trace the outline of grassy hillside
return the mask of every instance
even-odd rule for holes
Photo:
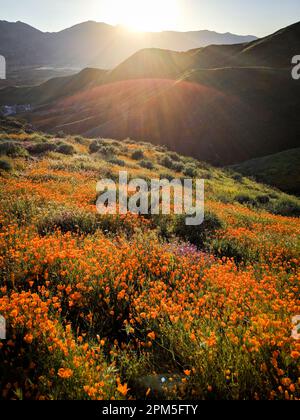
[[[127,80],[103,84],[63,99],[46,108],[38,109],[26,117],[40,129],[56,132],[62,130],[69,134],[79,133],[90,137],[98,136],[122,139],[128,137],[136,139],[146,139],[157,145],[166,144],[169,148],[215,164],[222,165],[236,163],[298,146],[300,129],[299,114],[300,85],[293,81],[289,71],[257,68],[226,68],[213,70],[197,70],[186,72],[179,80],[152,78]]]
[[[293,194],[300,195],[300,174],[299,170],[300,164],[300,148],[285,151],[277,154],[266,156],[261,158],[248,161],[232,167],[234,170],[246,176],[250,176],[254,177],[259,181],[276,187],[283,191]]]
[[[300,201],[230,170],[223,170],[144,142],[89,139],[78,136],[55,136],[33,131],[31,127],[15,121],[1,119],[0,139],[0,313],[7,319],[9,340],[0,343],[1,399],[47,399],[171,398],[230,399],[295,399],[300,397],[298,362],[300,355],[299,342],[291,338],[292,316],[299,314],[299,223]],[[134,177],[150,178],[197,177],[205,179],[206,205],[205,222],[197,228],[186,227],[181,216],[157,217],[98,215],[95,208],[97,181],[104,177],[117,179],[118,171],[126,169]]]

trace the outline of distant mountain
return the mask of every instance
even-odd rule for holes
[[[251,36],[240,36],[229,33],[221,34],[212,31],[176,32],[168,31],[155,33],[133,33],[119,26],[114,26],[90,21],[82,23],[56,33],[44,33],[22,22],[12,23],[0,20],[0,54],[6,56],[9,68],[13,70],[17,67],[51,66],[56,67],[74,67],[81,68],[91,66],[107,69],[113,68],[140,49],[147,48],[160,48],[181,51],[206,46],[212,44],[229,44],[253,41],[257,37]]]
[[[250,160],[238,165],[233,166],[234,170],[246,176],[250,176],[255,177],[255,179],[266,184],[277,187],[283,191],[293,194],[300,195],[300,148],[288,150],[273,155],[269,155],[264,157]]]
[[[300,147],[300,84],[291,77],[290,60],[285,59],[290,53],[296,54],[296,45],[300,45],[299,23],[251,44],[212,46],[181,52],[157,49],[144,49],[137,52],[110,71],[88,69],[75,76],[55,79],[35,88],[6,88],[0,91],[0,104],[32,104],[35,111],[24,116],[39,128],[54,132],[62,130],[68,133],[80,133],[91,137],[98,136],[122,139],[128,137],[147,140],[157,144],[165,144],[172,149],[218,165],[228,165],[294,148]],[[249,54],[249,45],[251,45],[251,61]],[[276,41],[280,47],[276,50]]]

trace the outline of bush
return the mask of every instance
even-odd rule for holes
[[[248,204],[254,205],[256,204],[255,200],[253,198],[246,194],[240,194],[235,197],[235,201],[243,205],[250,205]]]
[[[168,155],[173,161],[177,162],[181,162],[181,157],[175,152],[169,152]]]
[[[89,148],[89,150],[91,154],[95,153],[100,149],[102,145],[101,144],[98,140],[94,140],[90,143]]]
[[[13,169],[11,164],[8,161],[4,160],[0,160],[0,170],[7,171],[11,171]]]
[[[300,207],[299,202],[295,199],[281,198],[277,203],[273,205],[273,208],[270,208],[270,212],[271,211],[275,214],[276,214],[289,217],[299,217],[300,215]]]
[[[204,248],[208,240],[215,236],[216,231],[223,228],[223,223],[214,212],[206,211],[204,220],[202,224],[198,226],[186,226],[186,215],[178,216],[175,221],[174,230],[174,234],[184,240],[200,248]]]
[[[103,145],[99,148],[98,153],[99,153],[106,157],[112,156],[116,154],[117,152],[116,148],[114,146],[108,145]]]
[[[183,172],[185,176],[190,177],[192,178],[197,176],[197,168],[194,166],[190,165],[185,168]]]
[[[82,145],[86,146],[90,144],[90,141],[87,139],[81,136],[75,136],[74,139],[76,143]]]
[[[28,151],[32,154],[42,154],[56,150],[56,145],[53,143],[45,142],[43,143],[39,143],[29,146]]]
[[[143,160],[140,162],[140,166],[143,168],[150,170],[154,169],[154,166],[152,162],[148,160]]]
[[[173,170],[176,172],[182,172],[184,168],[184,165],[182,163],[178,162],[174,162],[173,165]]]
[[[38,222],[38,231],[40,235],[45,235],[52,232],[57,229],[60,229],[62,233],[72,232],[82,234],[91,234],[95,233],[98,227],[97,224],[96,215],[92,214],[83,211],[73,210],[63,210],[45,217]]]
[[[136,151],[132,153],[131,158],[135,160],[140,160],[144,158],[144,154],[142,150],[136,150]]]
[[[164,156],[161,161],[161,165],[169,169],[173,169],[174,162],[173,161],[169,156]]]
[[[172,181],[174,179],[174,175],[166,173],[162,173],[161,175],[160,173],[160,177],[159,175],[160,180],[167,179],[165,180]]]
[[[75,150],[73,146],[69,144],[65,143],[63,143],[56,148],[56,152],[66,155],[73,155],[75,152]]]
[[[10,142],[3,142],[5,143],[0,143],[0,155],[3,155],[13,157],[21,157],[28,156],[28,152],[23,147],[16,143]]]
[[[167,155],[163,157],[160,163],[163,167],[164,166],[169,169],[173,170],[177,172],[181,172],[183,170],[184,166],[181,162],[173,161],[169,155]]]
[[[256,199],[258,203],[263,205],[264,204],[268,204],[270,201],[270,197],[267,195],[259,195],[261,196],[257,196]]]
[[[109,160],[109,164],[110,162],[111,164],[124,167],[126,165],[124,161],[120,159],[116,158],[113,158]]]
[[[243,175],[242,175],[238,173],[234,173],[233,175],[232,173],[232,179],[237,182],[242,182],[244,178]]]

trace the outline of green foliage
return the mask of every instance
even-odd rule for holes
[[[69,232],[83,234],[94,234],[98,227],[96,217],[94,214],[89,213],[75,209],[62,209],[61,211],[57,211],[53,214],[48,214],[41,218],[38,223],[37,228],[40,235],[45,235],[54,231],[58,229],[62,232],[65,233]]]
[[[190,177],[192,178],[197,176],[197,168],[195,166],[189,165],[185,167],[183,172],[185,176]]]
[[[7,171],[7,172],[12,170],[13,168],[11,164],[11,163],[6,160],[0,160],[0,170]]]
[[[13,157],[24,157],[28,155],[28,153],[25,148],[18,144],[13,142],[2,142],[4,143],[0,143],[0,155],[3,155]]]
[[[154,167],[153,163],[149,160],[143,160],[140,162],[140,166],[143,168],[150,170],[154,169]]]
[[[175,221],[174,234],[184,240],[200,248],[205,248],[207,241],[212,239],[217,231],[223,228],[223,223],[219,217],[214,213],[210,211],[205,212],[205,216],[204,220],[202,224],[198,226],[186,226],[186,215],[178,216]]]
[[[181,157],[177,154],[179,153],[173,152],[169,152],[168,155],[173,161],[177,162],[181,162]]]
[[[121,167],[125,167],[125,165],[126,165],[124,160],[119,159],[115,157],[111,159],[108,162],[114,165],[121,166]]]
[[[89,146],[89,150],[91,154],[96,153],[100,148],[101,147],[101,143],[97,140],[93,140],[90,144]]]
[[[291,198],[287,197],[282,197],[277,201],[269,206],[270,211],[272,211],[272,213],[284,216],[291,217],[300,217],[300,204],[298,200],[296,199]]]
[[[173,169],[174,162],[173,161],[168,155],[167,155],[163,157],[160,162],[161,165],[169,169]]]
[[[132,159],[136,160],[140,160],[144,158],[144,154],[142,150],[137,150],[133,152],[131,156]]]
[[[37,154],[37,155],[42,154],[53,151],[56,151],[57,147],[54,143],[46,142],[42,142],[44,143],[37,143],[29,146],[28,149],[29,153],[34,155]]]
[[[59,153],[66,155],[73,155],[75,152],[75,150],[73,146],[69,144],[65,143],[61,143],[56,149],[56,152]]]

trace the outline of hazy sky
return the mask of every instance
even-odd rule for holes
[[[273,32],[280,28],[300,20],[300,0],[162,0],[156,1],[138,0],[9,0],[0,0],[0,20],[16,21],[21,20],[44,31],[57,31],[83,21],[90,20],[102,21],[113,24],[130,24],[152,30],[168,29],[184,31],[190,30],[207,29],[223,32],[231,32],[239,34],[251,34],[262,36]],[[138,12],[133,11],[134,5],[144,5],[146,12],[142,12],[140,7]]]

